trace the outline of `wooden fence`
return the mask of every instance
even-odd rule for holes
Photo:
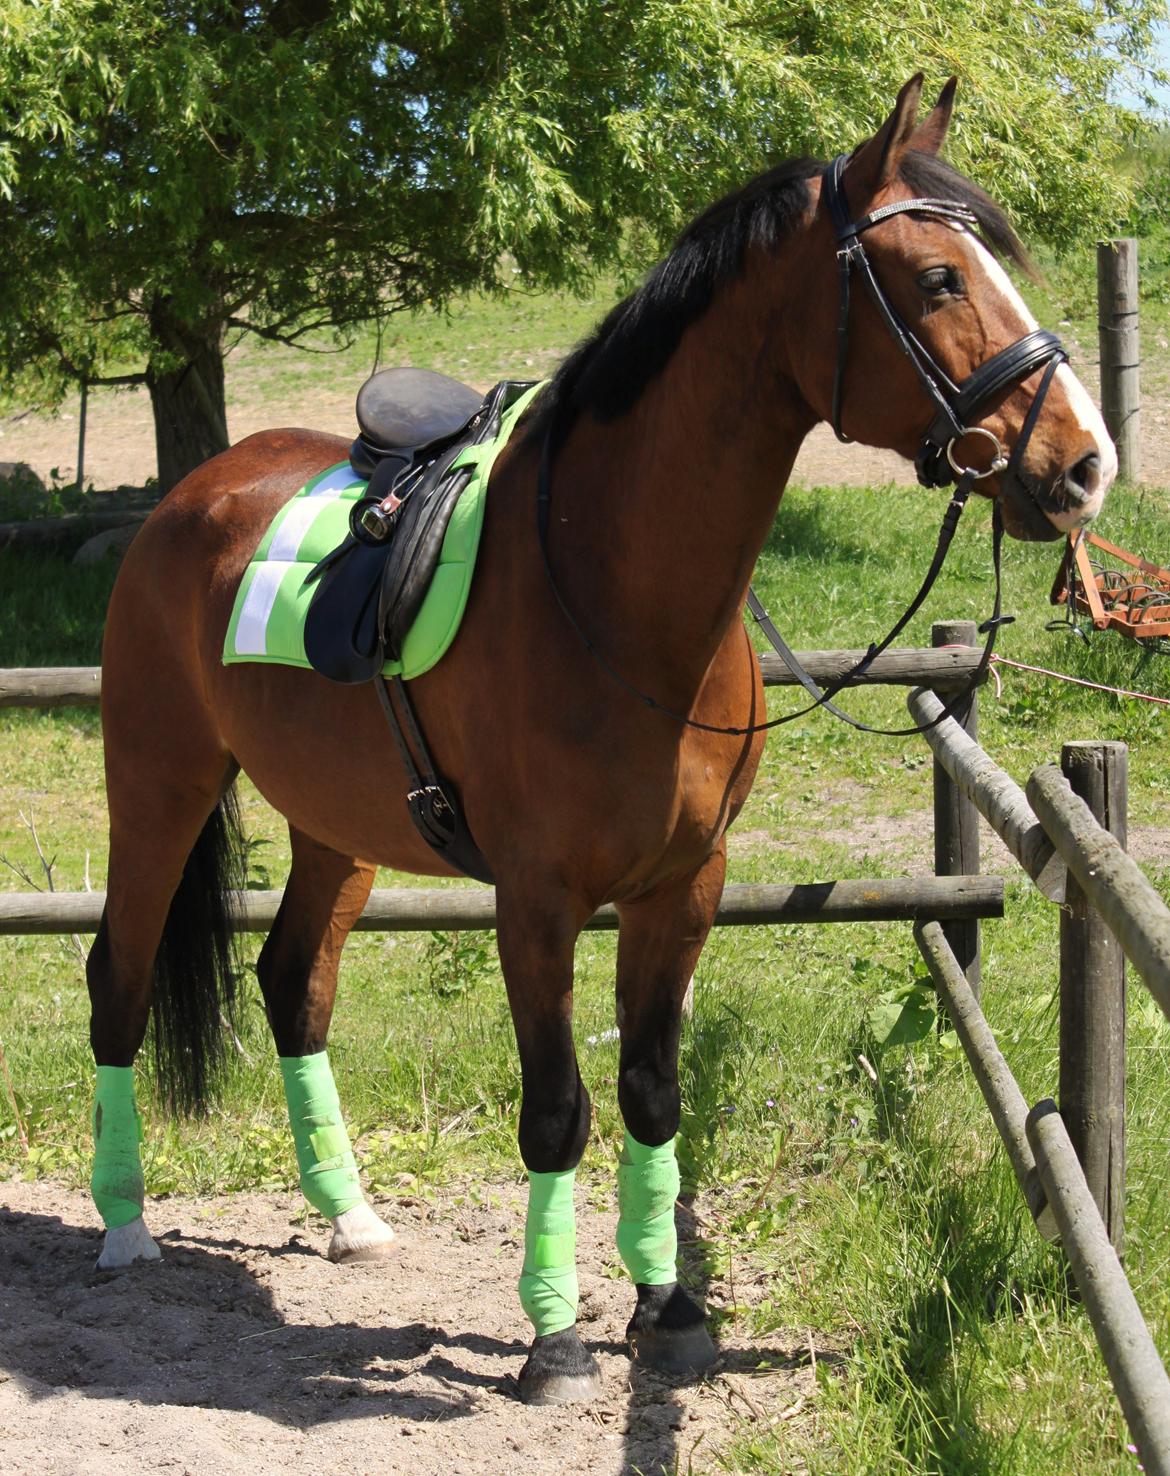
[[[940,768],[968,806],[985,819],[1048,900],[1060,905],[1060,1111],[1049,1098],[1028,1109],[982,1012],[976,988],[938,921],[915,924],[915,938],[940,997],[948,1010],[1040,1233],[1063,1244],[1145,1471],[1170,1476],[1170,1382],[1120,1263],[1124,1234],[1125,958],[1129,959],[1170,1019],[1170,911],[1126,852],[1126,748],[1122,743],[1066,743],[1059,767],[1043,765],[1030,776],[1025,794],[954,718],[944,718],[925,735]],[[921,688],[909,694],[908,707],[916,723],[937,720],[944,708],[936,694]]]
[[[1098,242],[1097,263],[1098,333],[1100,364],[1101,404],[1103,419],[1117,449],[1120,475],[1128,481],[1138,481],[1141,473],[1140,436],[1139,245],[1134,237]]]
[[[1059,769],[1045,765],[1032,775],[1025,792],[977,743],[977,697],[973,693],[962,709],[924,734],[934,754],[935,876],[832,881],[798,886],[728,886],[717,924],[907,920],[990,1110],[1039,1233],[1063,1243],[1144,1467],[1155,1476],[1170,1476],[1170,1383],[1121,1266],[1124,1189],[1124,954],[1170,1018],[1170,911],[1124,851],[1126,794],[1124,744],[1068,744]],[[986,821],[1046,898],[1060,906],[1060,1112],[1048,1098],[1029,1110],[981,1009],[980,920],[1003,913],[1003,878],[980,876],[979,816]],[[909,686],[908,706],[916,724],[939,720],[945,697],[966,682],[978,662],[973,623],[961,622],[935,626],[933,649],[888,651],[873,663],[863,682]],[[383,930],[491,928],[495,920],[491,889],[380,889],[373,892],[357,928]],[[0,894],[0,934],[92,932],[105,902],[101,894]],[[94,705],[100,698],[100,668],[0,670],[0,707]],[[267,930],[276,916],[280,891],[238,894],[237,927]],[[838,679],[861,652],[804,652],[801,661],[821,684]],[[777,658],[763,657],[765,684],[788,685],[795,681]],[[603,907],[588,926],[616,928],[616,911]]]

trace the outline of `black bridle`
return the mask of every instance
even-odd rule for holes
[[[954,446],[965,437],[977,435],[992,442],[994,450],[990,466],[974,473],[976,479],[1018,468],[1055,371],[1069,357],[1057,335],[1041,328],[1031,331],[984,362],[960,386],[955,384],[901,317],[880,286],[860,238],[867,230],[901,213],[940,219],[972,231],[979,224],[973,211],[958,202],[918,197],[886,204],[858,220],[852,220],[844,190],[844,174],[849,156],[839,155],[823,174],[823,190],[835,235],[839,282],[836,365],[832,401],[832,426],[839,441],[851,440],[842,430],[842,401],[849,342],[852,278],[856,271],[895,343],[905,352],[936,412],[924,435],[914,461],[920,484],[930,487],[946,486],[971,469],[957,465]],[[994,434],[977,424],[985,406],[1044,366],[1048,368],[1009,462]]]
[[[851,217],[842,182],[849,156],[840,155],[823,171],[822,186],[835,235],[839,282],[836,364],[832,398],[832,426],[839,440],[849,442],[841,427],[844,380],[848,356],[853,274],[857,272],[893,339],[908,357],[935,411],[915,458],[918,481],[929,488],[957,483],[943,519],[932,561],[918,592],[888,634],[827,689],[820,689],[779,633],[753,590],[749,589],[747,606],[771,645],[813,700],[808,706],[766,722],[739,727],[708,724],[665,706],[624,678],[597,649],[568,606],[555,579],[548,548],[553,454],[561,438],[556,414],[550,415],[543,442],[538,479],[537,513],[539,541],[550,588],[564,616],[591,656],[611,679],[646,706],[692,729],[740,737],[772,729],[822,707],[857,729],[896,737],[926,732],[960,709],[987,674],[999,627],[1014,618],[1001,615],[1001,547],[1004,527],[998,499],[993,510],[994,605],[992,614],[978,629],[988,637],[971,679],[928,725],[888,730],[866,724],[839,709],[832,699],[846,686],[863,676],[877,656],[888,648],[923,604],[940,570],[975,482],[993,474],[1006,474],[1005,484],[1019,480],[1024,455],[1057,369],[1069,358],[1058,336],[1043,329],[1032,330],[982,364],[957,386],[902,318],[881,287],[861,240],[863,233],[895,215],[908,214],[946,220],[970,231],[979,224],[973,210],[958,202],[923,197],[889,203],[854,221]],[[996,435],[976,423],[986,406],[1043,367],[1044,373],[1010,454],[1006,456]],[[993,443],[991,462],[984,470],[958,464],[956,444],[973,434]]]

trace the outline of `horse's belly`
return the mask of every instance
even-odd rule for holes
[[[226,745],[261,795],[296,828],[338,852],[395,869],[435,875],[455,875],[417,835],[406,805],[408,783],[372,687],[334,684],[314,673],[286,667],[256,665],[221,668],[217,682],[220,688],[220,723]]]

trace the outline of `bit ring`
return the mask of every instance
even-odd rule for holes
[[[975,480],[980,480],[1005,471],[1009,463],[999,439],[990,431],[981,427],[975,427],[964,431],[963,436],[952,438],[946,449],[947,462],[958,477],[969,475]],[[988,440],[994,448],[994,456],[990,465],[985,471],[976,471],[970,467],[960,466],[955,459],[954,448],[958,441],[969,436],[981,436]]]

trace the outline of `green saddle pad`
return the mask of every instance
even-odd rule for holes
[[[223,663],[265,662],[311,668],[304,649],[304,622],[316,586],[304,584],[307,574],[348,535],[350,507],[365,493],[367,482],[357,477],[347,461],[330,467],[311,480],[280,510],[262,538],[238,588],[224,646]],[[543,386],[539,383],[522,395],[502,416],[499,435],[490,442],[465,446],[451,466],[472,468],[472,477],[456,504],[443,541],[439,562],[418,614],[404,640],[401,661],[387,661],[383,674],[411,679],[431,669],[447,651],[458,630],[466,606],[479,545],[491,470],[520,416]]]

